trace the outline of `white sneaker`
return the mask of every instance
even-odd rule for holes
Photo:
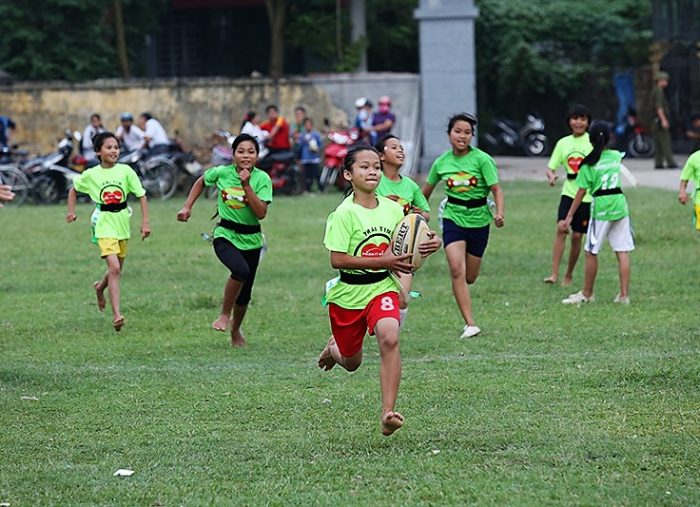
[[[570,295],[566,298],[562,300],[562,304],[579,304],[583,303],[594,302],[595,300],[594,296],[592,295],[588,298],[584,296],[582,291]]]
[[[463,332],[460,338],[464,339],[469,338],[476,336],[481,332],[480,328],[474,325],[465,325],[463,331]]]
[[[628,305],[630,304],[630,300],[628,296],[624,297],[623,297],[619,294],[617,294],[614,299],[613,302],[619,304]]]

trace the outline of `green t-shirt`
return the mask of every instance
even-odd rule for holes
[[[404,216],[402,207],[392,200],[379,196],[377,208],[369,209],[353,202],[354,194],[351,194],[328,216],[324,239],[324,247],[332,252],[339,252],[358,257],[380,257],[389,246],[394,229]],[[386,292],[399,290],[392,276],[378,282],[364,285],[347,284],[341,281],[327,291],[327,301],[347,309],[363,309],[375,297]],[[360,274],[371,272],[363,270],[346,270],[350,273]]]
[[[685,164],[681,173],[680,179],[694,183],[695,188],[694,192],[695,196],[695,204],[700,205],[700,151],[695,151],[688,159]]]
[[[451,150],[444,153],[437,158],[432,165],[426,182],[434,186],[441,180],[445,181],[447,195],[463,200],[469,200],[486,198],[492,186],[499,183],[496,165],[492,157],[478,148],[470,147],[468,154],[461,156],[455,156]],[[490,223],[492,216],[486,204],[477,208],[467,208],[461,205],[447,202],[443,217],[452,221],[460,227],[471,228],[484,227]]]
[[[548,163],[548,168],[555,172],[560,167],[564,168],[567,176],[570,174],[577,175],[581,161],[593,150],[588,131],[582,135],[577,137],[571,135],[561,138],[556,144]],[[575,180],[566,178],[563,185],[562,195],[574,198],[578,190]],[[587,192],[582,202],[591,202],[593,197]]]
[[[377,195],[386,197],[394,201],[403,206],[404,214],[410,213],[412,207],[416,207],[427,212],[430,210],[428,203],[421,191],[420,187],[411,178],[404,176],[400,176],[400,181],[394,181],[383,175],[376,190]]]
[[[260,225],[259,220],[248,205],[235,165],[211,167],[204,174],[204,181],[207,186],[216,185],[218,189],[218,212],[220,217],[237,223],[248,225]],[[228,240],[235,246],[241,250],[252,250],[263,247],[262,232],[251,234],[242,234],[223,227],[216,226],[213,233],[213,238],[224,238]],[[269,174],[255,167],[251,173],[249,182],[251,187],[260,200],[268,203],[272,202],[272,185]]]
[[[128,194],[132,194],[139,198],[143,197],[146,193],[137,174],[130,166],[123,164],[116,164],[110,168],[99,166],[94,167],[78,175],[73,181],[73,185],[76,191],[88,194],[91,199],[98,204],[115,204],[126,202]],[[96,219],[94,229],[94,237],[122,240],[130,239],[130,212],[125,208],[116,212],[100,211]]]
[[[616,150],[604,149],[598,162],[593,166],[581,165],[575,182],[578,187],[587,189],[593,195],[596,191],[620,188],[621,184],[621,177],[620,166],[624,154]],[[591,217],[597,220],[606,221],[616,221],[629,215],[628,205],[623,193],[609,195],[594,196],[591,208]]]

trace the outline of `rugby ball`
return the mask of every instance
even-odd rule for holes
[[[421,256],[416,246],[425,241],[430,239],[429,235],[430,229],[425,219],[420,215],[416,213],[411,213],[404,217],[398,224],[392,235],[392,253],[397,256],[409,254],[412,254],[411,263],[416,271],[422,266],[426,258]]]

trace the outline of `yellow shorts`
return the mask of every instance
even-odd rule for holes
[[[695,224],[696,230],[700,231],[700,204],[696,203],[694,207],[695,211]]]
[[[98,238],[97,243],[101,251],[101,257],[105,257],[109,255],[116,255],[120,258],[125,258],[127,253],[127,240],[119,240],[112,238]]]

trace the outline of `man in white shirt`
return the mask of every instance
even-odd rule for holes
[[[133,116],[129,112],[125,112],[120,115],[121,124],[115,132],[116,137],[120,140],[126,152],[131,152],[140,149],[144,144],[144,132],[138,127],[133,124]]]
[[[167,133],[159,121],[154,118],[149,113],[143,112],[139,117],[139,127],[144,131],[144,147],[148,147],[151,153],[159,153],[167,150],[170,142]]]

